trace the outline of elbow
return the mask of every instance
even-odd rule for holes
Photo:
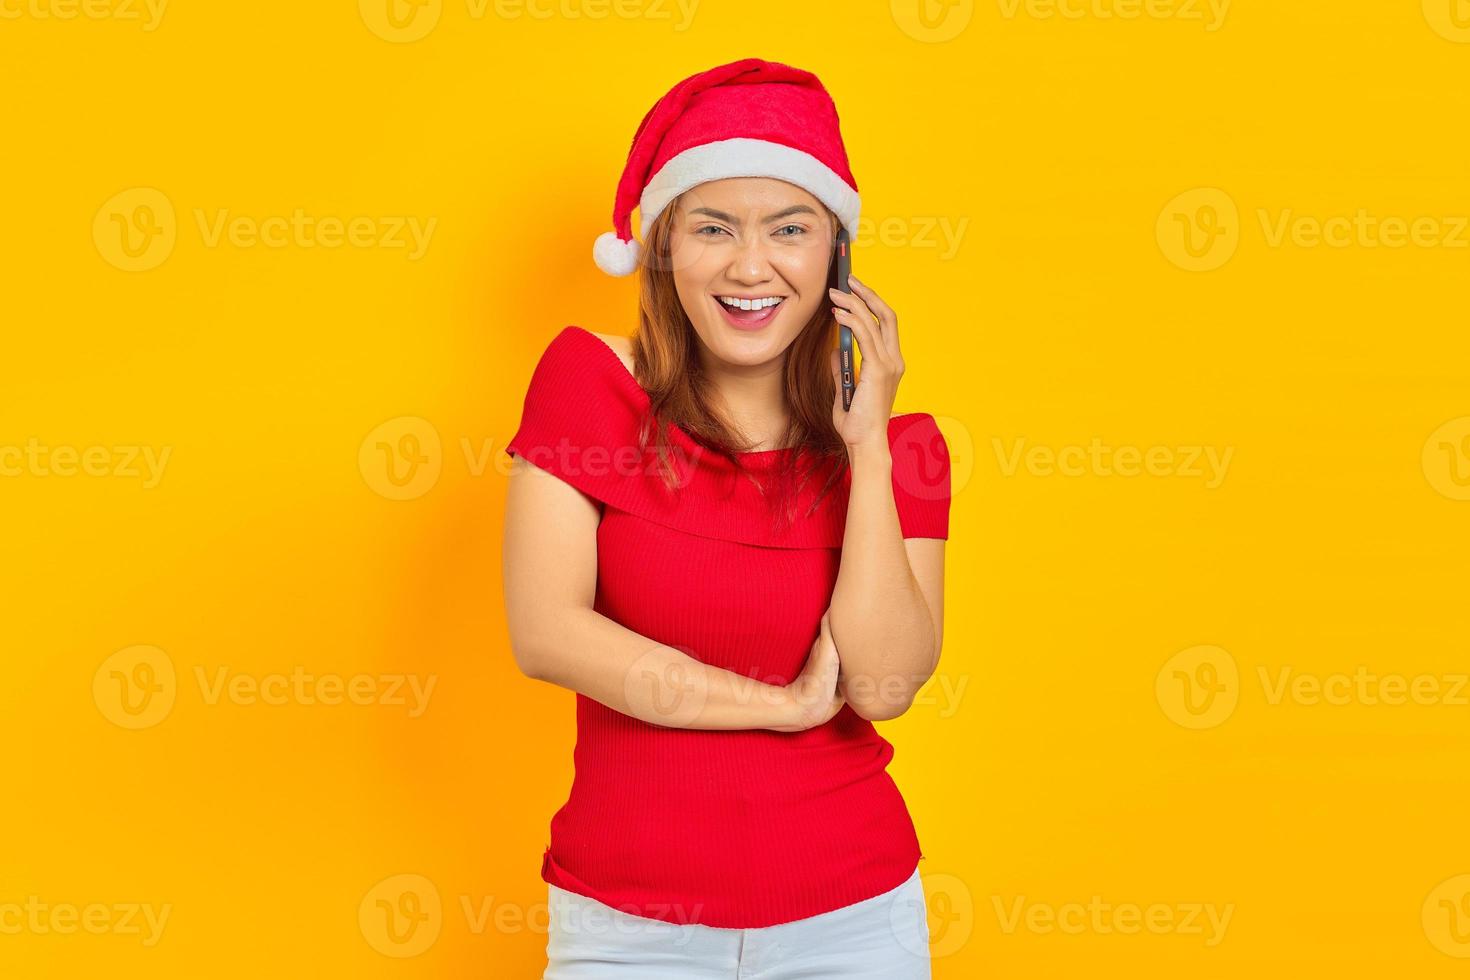
[[[860,717],[869,721],[882,721],[891,720],[902,715],[912,706],[916,692],[906,684],[897,684],[898,678],[889,678],[889,683],[874,683],[864,678],[852,678],[844,686],[844,697],[849,707]]]
[[[881,701],[856,704],[849,702],[855,712],[860,717],[871,722],[884,721],[895,719],[905,713],[911,705],[911,701],[895,703]]]
[[[546,681],[548,678],[546,673],[542,668],[541,662],[537,660],[529,660],[517,657],[517,664],[523,676],[533,680]]]
[[[581,623],[579,610],[559,607],[540,609],[531,614],[511,615],[509,625],[510,647],[518,669],[528,678],[564,686],[566,669],[569,665],[563,653],[580,645],[572,631]]]
[[[510,637],[510,648],[517,667],[524,676],[536,680],[546,680],[546,667],[545,658],[541,654],[542,646],[531,639],[524,630],[512,630]]]
[[[545,680],[545,675],[541,661],[537,658],[530,655],[522,649],[513,645],[512,650],[517,667],[525,677],[535,680]]]
[[[895,719],[906,713],[914,704],[920,690],[933,674],[938,664],[940,644],[936,642],[928,668],[917,674],[888,674],[877,677],[869,674],[859,674],[846,678],[843,683],[843,694],[846,702],[859,717],[869,721],[885,721]]]

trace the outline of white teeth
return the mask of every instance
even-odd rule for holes
[[[721,296],[718,300],[726,305],[743,310],[756,310],[776,305],[783,301],[781,297],[766,297],[752,300]]]

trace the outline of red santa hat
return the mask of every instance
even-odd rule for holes
[[[637,129],[617,189],[613,213],[614,231],[602,233],[594,243],[593,256],[598,267],[612,276],[627,276],[636,270],[641,246],[632,236],[631,212],[638,207],[643,238],[666,206],[684,192],[703,182],[734,177],[769,177],[782,179],[805,189],[833,211],[854,238],[860,209],[858,189],[849,167],[835,105],[815,74],[779,63],[749,57],[693,75],[678,83],[649,110]]]

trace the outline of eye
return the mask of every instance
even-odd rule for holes
[[[777,229],[778,232],[782,232],[788,229],[795,229],[795,234],[781,236],[784,237],[794,237],[798,234],[804,234],[806,229],[802,226],[797,224],[790,224]]]
[[[719,233],[724,233],[724,229],[714,225],[707,225],[696,229],[695,234],[704,237],[715,237],[708,235],[703,235],[704,232],[709,231],[713,231]]]

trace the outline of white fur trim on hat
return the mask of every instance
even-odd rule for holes
[[[593,254],[595,264],[604,272],[613,276],[628,276],[636,270],[641,247],[636,238],[625,241],[619,239],[616,232],[604,232],[595,240]]]
[[[639,209],[643,236],[645,240],[655,220],[666,206],[679,195],[703,182],[734,177],[769,177],[782,179],[805,189],[834,212],[851,237],[856,238],[860,204],[859,194],[834,171],[812,155],[787,145],[751,138],[732,138],[691,147],[673,157],[649,180],[641,194]]]

